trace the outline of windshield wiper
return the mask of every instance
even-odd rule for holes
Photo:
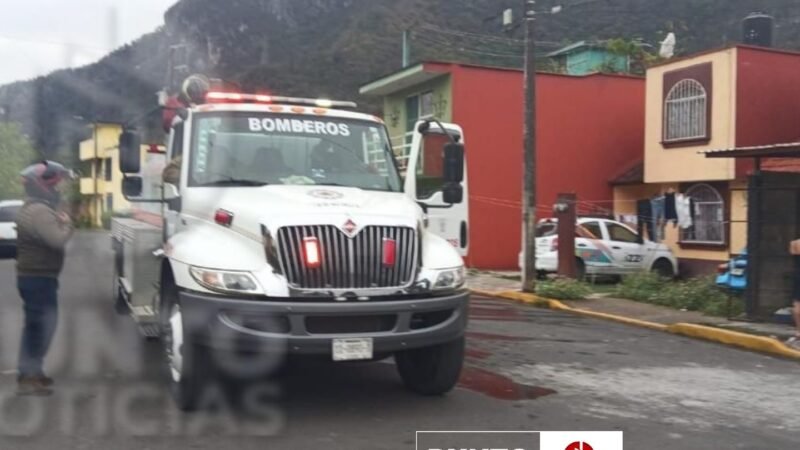
[[[268,185],[269,183],[261,181],[256,180],[242,179],[232,178],[216,180],[198,185],[204,187],[227,186],[235,186],[256,187]]]

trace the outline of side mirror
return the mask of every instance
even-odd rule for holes
[[[444,185],[442,191],[443,197],[443,201],[448,204],[459,204],[463,202],[463,192],[464,194],[463,186],[459,183],[448,183]]]
[[[123,195],[127,198],[134,198],[142,196],[143,186],[143,181],[141,177],[135,176],[131,177],[125,177],[122,182],[122,189]]]
[[[121,172],[125,174],[130,174],[139,173],[141,168],[141,140],[137,132],[129,131],[125,131],[120,135],[119,142],[119,167]]]
[[[464,145],[460,143],[451,143],[453,142],[445,144],[444,149],[443,179],[446,184],[456,183],[457,184],[462,182],[464,178]]]

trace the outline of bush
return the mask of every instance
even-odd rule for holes
[[[731,311],[728,311],[729,295],[717,287],[713,277],[701,277],[679,282],[669,281],[649,272],[626,277],[616,290],[615,295],[619,297],[663,306],[692,311],[699,311],[709,315],[722,316],[730,315],[734,316],[743,313],[743,305],[740,298],[731,299]]]
[[[558,279],[553,281],[542,281],[536,284],[536,293],[547,298],[559,300],[575,300],[584,299],[593,292],[585,283],[570,279]]]
[[[614,293],[618,297],[645,302],[649,302],[651,297],[662,289],[666,285],[670,283],[655,273],[647,272],[640,273],[624,277],[622,281],[618,286]]]

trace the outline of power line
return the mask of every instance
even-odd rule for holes
[[[517,54],[507,53],[500,53],[478,50],[462,47],[456,44],[433,38],[426,36],[416,36],[412,39],[421,40],[436,45],[444,46],[456,51],[464,52],[496,57],[514,58],[518,59],[523,57],[522,53]]]
[[[423,24],[418,27],[420,28],[429,31],[463,37],[472,37],[486,40],[490,40],[507,43],[511,42],[523,45],[525,41],[511,38],[506,38],[484,34],[472,33],[464,31],[448,29],[434,26],[429,24]]]
[[[511,38],[507,38],[483,34],[474,33],[458,30],[436,27],[430,24],[423,24],[416,27],[419,29],[428,32],[436,33],[458,37],[470,38],[485,42],[492,41],[499,43],[512,44],[518,45],[522,47],[525,41]],[[563,47],[565,44],[561,42],[537,40],[536,45],[558,47]]]

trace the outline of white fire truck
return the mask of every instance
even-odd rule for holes
[[[141,168],[140,139],[135,131],[127,130],[120,136],[120,168],[125,175],[122,191],[136,204],[151,203],[151,213],[139,212],[132,218],[113,218],[112,239],[115,252],[117,307],[130,314],[148,336],[161,338],[174,400],[183,409],[193,409],[220,361],[236,360],[238,369],[266,369],[264,354],[280,359],[293,354],[322,355],[335,361],[374,360],[394,356],[401,379],[410,390],[426,395],[442,394],[455,387],[462,365],[468,302],[462,256],[467,252],[467,214],[463,132],[457,125],[420,120],[413,132],[403,178],[384,123],[376,117],[351,111],[353,103],[208,90],[186,89],[193,102],[173,110],[167,149],[168,167],[154,179]],[[147,186],[159,185],[158,194],[147,199]]]

